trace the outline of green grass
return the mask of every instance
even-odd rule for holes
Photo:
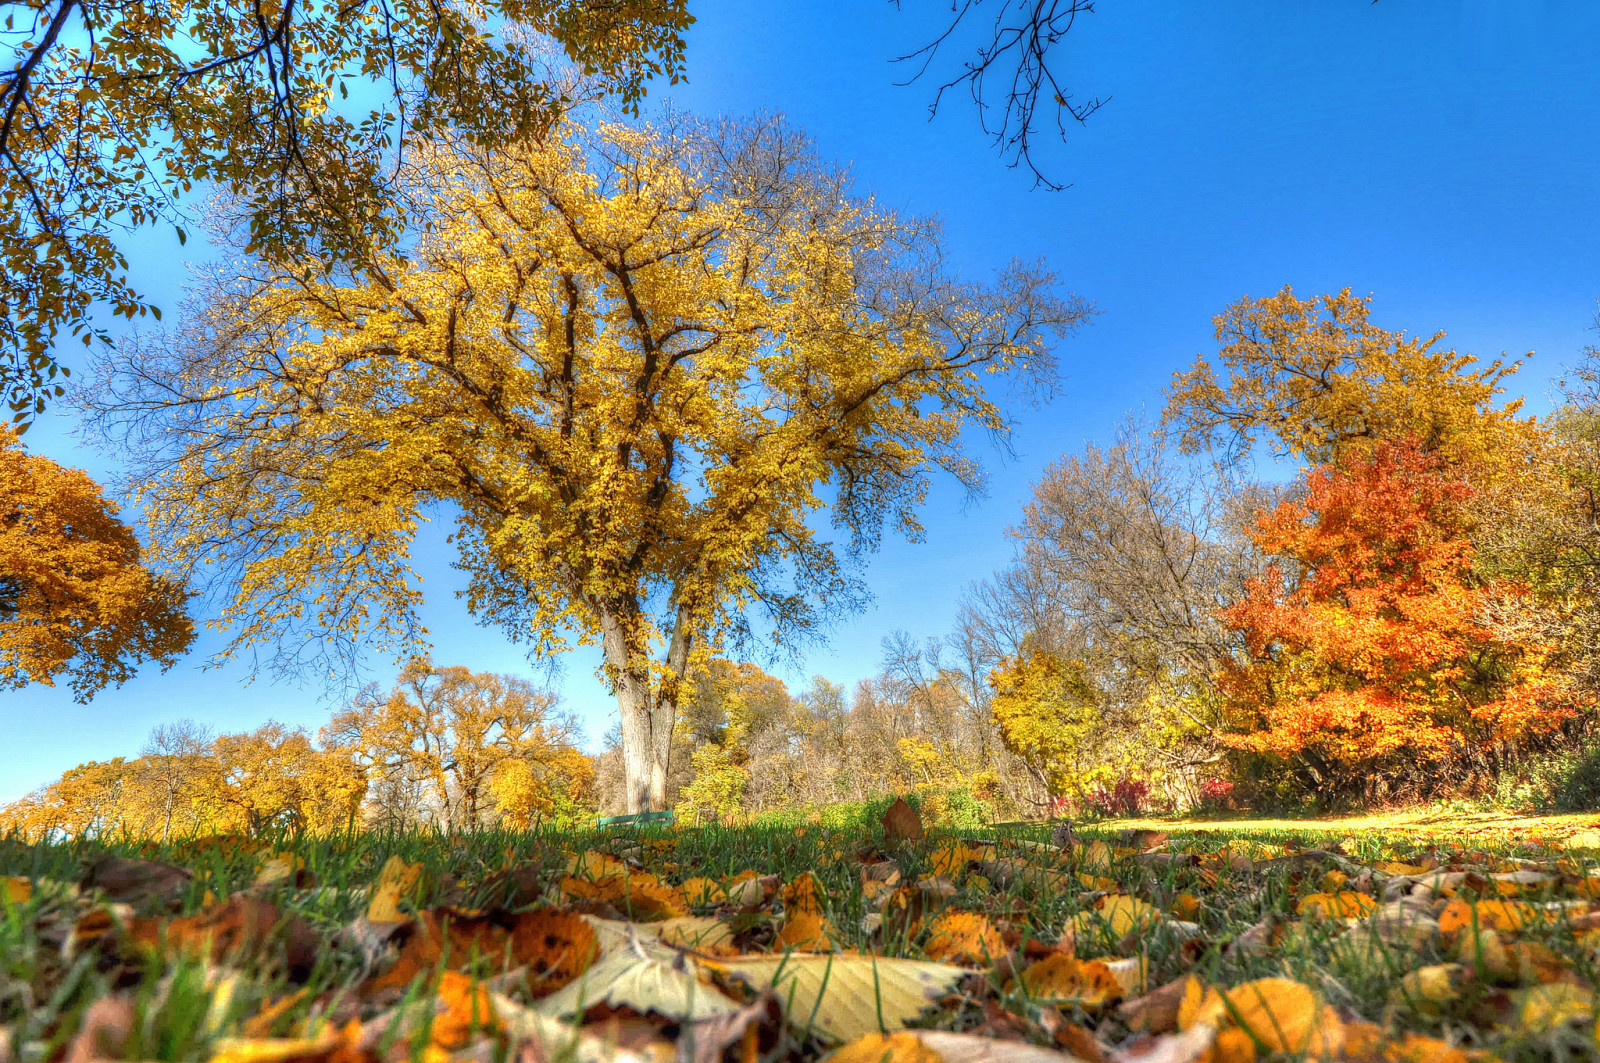
[[[695,875],[721,880],[749,870],[790,882],[806,871],[823,885],[823,909],[841,947],[923,960],[929,936],[924,925],[891,914],[874,933],[860,872],[863,861],[893,860],[906,883],[928,874],[939,837],[916,845],[893,845],[877,825],[857,823],[849,828],[783,825],[455,836],[423,832],[338,838],[280,837],[252,847],[226,843],[0,845],[0,875],[23,877],[36,884],[30,900],[5,906],[0,927],[0,1023],[9,1032],[10,1057],[26,1063],[59,1059],[83,1028],[122,1008],[132,1025],[118,1034],[118,1058],[181,1061],[209,1059],[225,1037],[304,1034],[307,1023],[421,1016],[407,1032],[396,1027],[394,1051],[423,1055],[432,1001],[421,980],[399,1001],[365,999],[359,990],[376,968],[347,930],[366,910],[369,888],[392,855],[426,868],[415,908],[494,909],[504,902],[506,868],[535,869],[544,876],[546,902],[562,903],[556,887],[569,853],[598,848],[638,862],[671,883]],[[1073,918],[1092,910],[1100,892],[1076,877],[1079,870],[1168,912],[1183,893],[1200,899],[1196,930],[1166,919],[1131,943],[1092,925],[1076,939],[1079,958],[1143,955],[1152,988],[1189,975],[1222,989],[1263,977],[1288,977],[1311,987],[1342,1016],[1435,1036],[1514,1060],[1552,1060],[1595,1051],[1592,1031],[1574,1043],[1574,1024],[1533,1034],[1502,1017],[1528,986],[1497,982],[1480,970],[1463,996],[1434,1008],[1410,1007],[1400,993],[1405,977],[1420,967],[1455,962],[1457,949],[1437,940],[1414,949],[1355,937],[1343,924],[1298,917],[1297,899],[1322,888],[1322,866],[1272,862],[1213,878],[1209,869],[1187,866],[1148,868],[1126,858],[1089,869],[1028,846],[1048,838],[1047,826],[961,833],[1002,843],[1000,855],[1029,860],[1063,876],[1053,889],[1023,875],[1010,882],[972,866],[954,877],[952,895],[917,894],[925,925],[943,907],[984,914],[1019,939],[1054,945]],[[268,852],[294,853],[313,882],[302,888],[288,881],[256,893],[306,923],[319,943],[315,963],[299,983],[291,983],[278,956],[267,954],[220,973],[190,957],[148,949],[66,947],[74,926],[101,905],[94,895],[73,890],[87,864],[107,853],[177,864],[194,872],[171,912],[148,903],[140,914],[152,918],[191,915],[250,888]],[[1439,851],[1447,861],[1490,869],[1532,856],[1552,865],[1558,854],[1504,838],[1468,839],[1472,854],[1449,851],[1449,839],[1369,824],[1241,821],[1219,831],[1214,824],[1166,824],[1174,851],[1208,855],[1224,846],[1309,848],[1342,841],[1351,866]],[[986,989],[930,1013],[923,1025],[958,1030],[985,1026],[984,998],[1013,1017],[1021,1034],[1048,1043],[1045,1006],[990,969]],[[1564,917],[1526,931],[1520,940],[1549,950],[1567,980],[1593,988],[1597,958]],[[1115,1047],[1133,1035],[1112,1010],[1064,1006],[1057,1009]],[[1237,948],[1240,935],[1273,919],[1289,928],[1270,949]],[[1588,869],[1580,862],[1566,865],[1569,880],[1528,892],[1529,902],[1571,899],[1571,879]],[[827,1046],[793,1038],[772,1047],[773,1058],[817,1058]],[[770,908],[728,917],[741,931],[783,919]],[[1124,822],[1083,827],[1082,838],[1118,841]],[[266,1006],[296,994],[264,1027],[258,1018]]]

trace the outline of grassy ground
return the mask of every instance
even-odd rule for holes
[[[205,839],[180,845],[0,845],[0,1061],[84,1063],[101,1059],[294,1063],[605,1060],[946,1060],[1027,1058],[1035,1063],[1259,1063],[1269,1058],[1335,1058],[1371,1063],[1563,1060],[1594,1057],[1600,961],[1600,870],[1590,850],[1548,844],[1593,827],[1592,816],[1512,821],[1454,813],[1329,820],[1126,821],[1097,824],[1047,844],[1047,827],[954,838],[903,820],[851,829],[712,829],[576,835],[364,836],[347,839]]]
[[[1355,835],[1372,835],[1420,840],[1432,839],[1573,842],[1581,846],[1600,847],[1600,812],[1532,815],[1458,808],[1426,807],[1355,815],[1299,818],[1258,817],[1246,812],[1211,816],[1139,817],[1104,821],[1097,825],[1104,829],[1158,829],[1246,836],[1263,836],[1271,834],[1297,834],[1327,838],[1340,838]]]

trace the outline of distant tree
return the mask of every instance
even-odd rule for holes
[[[1105,744],[1099,693],[1092,687],[1082,663],[1036,650],[1006,661],[992,673],[994,718],[1006,746],[1034,774],[1052,795],[1081,795],[1096,784],[1104,782],[1115,767],[1102,754]]]
[[[1299,775],[1304,788],[1331,797],[1382,797],[1385,786],[1425,794],[1467,771],[1497,774],[1558,730],[1574,711],[1561,684],[1545,671],[1549,647],[1508,640],[1485,623],[1486,601],[1526,592],[1493,584],[1475,575],[1466,519],[1472,489],[1460,472],[1417,446],[1382,442],[1368,455],[1350,454],[1307,475],[1302,496],[1261,515],[1255,541],[1275,562],[1222,617],[1248,640],[1248,657],[1221,673],[1235,732],[1223,739],[1236,748],[1276,757]]]
[[[97,304],[132,319],[149,308],[128,279],[122,234],[156,224],[189,225],[185,200],[199,188],[229,192],[241,215],[241,236],[253,250],[292,260],[308,255],[334,263],[395,239],[405,212],[395,164],[446,129],[485,144],[518,140],[551,121],[568,102],[569,87],[554,82],[529,35],[545,35],[596,83],[635,110],[650,77],[679,80],[686,30],[692,21],[683,0],[539,0],[454,6],[410,0],[354,3],[182,0],[156,7],[113,0],[41,0],[7,6],[0,69],[0,306],[0,396],[23,424],[60,390],[55,343],[69,335],[88,342],[107,333],[91,323]]]
[[[211,749],[212,738],[209,729],[189,718],[169,724],[159,725],[153,729],[138,761],[139,785],[153,805],[160,822],[160,841],[165,842],[171,838],[176,821],[182,830],[184,820],[197,811],[196,805]],[[190,833],[197,824],[191,819],[187,825]]]
[[[333,749],[349,750],[378,778],[399,772],[427,779],[440,820],[453,829],[474,830],[490,825],[496,806],[496,779],[513,819],[526,819],[552,798],[559,780],[578,771],[571,759],[577,723],[557,708],[555,696],[518,677],[472,672],[464,667],[436,667],[428,658],[416,658],[409,663],[386,695],[374,685],[364,689],[323,731],[323,741]]]
[[[1249,536],[1254,513],[1272,494],[1228,467],[1181,457],[1161,430],[1147,432],[1129,422],[1111,447],[1090,446],[1049,466],[1034,485],[1021,522],[1009,532],[1021,549],[1017,563],[971,591],[962,616],[992,658],[1023,654],[1024,646],[1080,662],[1098,692],[1105,736],[1114,736],[1141,776],[1163,787],[1175,801],[1193,796],[1199,774],[1223,756],[1213,737],[1223,721],[1212,673],[1242,650],[1243,639],[1220,622],[1217,612],[1238,599],[1265,564]]]
[[[987,385],[1003,377],[1048,381],[1052,341],[1090,313],[1085,303],[1053,294],[1053,277],[1037,266],[1014,265],[988,288],[943,273],[936,229],[850,195],[848,177],[823,165],[803,138],[777,121],[711,127],[684,121],[662,127],[560,125],[546,136],[497,153],[443,144],[409,178],[434,193],[414,254],[370,256],[348,284],[299,265],[247,264],[214,287],[183,338],[119,348],[89,407],[127,448],[164,557],[184,573],[211,572],[238,634],[231,649],[269,642],[296,668],[306,646],[352,651],[361,632],[414,643],[418,594],[406,564],[412,536],[430,506],[455,514],[472,609],[547,654],[577,641],[601,646],[604,677],[618,698],[630,810],[664,806],[673,729],[694,659],[763,633],[793,646],[863,597],[850,566],[877,544],[886,522],[913,536],[931,474],[942,469],[976,489],[982,472],[964,448],[972,427],[1003,434],[1007,421]],[[825,540],[812,518],[828,504],[849,548]]]
[[[255,835],[272,828],[294,827],[304,822],[304,809],[313,796],[311,776],[318,755],[307,733],[271,720],[254,731],[220,736],[214,741],[202,786],[206,786],[206,797],[220,809],[218,828]]]
[[[153,574],[142,563],[140,545],[132,531],[117,518],[116,508],[86,474],[22,450],[16,434],[0,426],[0,689],[21,687],[31,682],[53,685],[57,677],[68,676],[76,699],[85,702],[107,685],[119,685],[131,677],[139,664],[150,660],[169,668],[191,643],[195,634],[185,612],[187,594],[177,583]]]

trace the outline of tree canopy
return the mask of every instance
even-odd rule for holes
[[[417,248],[407,257],[376,249],[344,280],[311,265],[253,259],[208,287],[185,331],[123,345],[104,366],[88,406],[92,417],[125,446],[160,556],[179,573],[210,574],[236,649],[271,642],[291,667],[371,630],[400,647],[419,635],[408,552],[419,522],[438,507],[453,518],[472,610],[544,653],[565,648],[569,636],[603,647],[606,677],[620,700],[633,806],[661,803],[680,686],[695,654],[763,632],[793,645],[864,595],[851,569],[889,526],[919,535],[916,512],[936,469],[977,490],[982,471],[964,446],[967,428],[1004,433],[1007,419],[986,386],[996,376],[1049,381],[1052,341],[1089,314],[1081,300],[1057,297],[1047,270],[1017,263],[989,287],[955,279],[941,269],[937,228],[850,194],[848,177],[821,164],[804,138],[778,121],[706,125],[678,119],[656,126],[563,124],[508,151],[485,151],[457,141],[418,159],[409,180],[429,195]],[[810,518],[826,507],[846,543],[836,546]]]
[[[1520,399],[1497,405],[1505,380],[1521,366],[1500,358],[1477,370],[1474,356],[1437,348],[1445,333],[1422,339],[1370,323],[1370,297],[1353,296],[1349,290],[1301,300],[1287,286],[1273,296],[1241,299],[1214,320],[1224,378],[1202,357],[1188,371],[1173,374],[1164,421],[1178,429],[1184,449],[1192,453],[1214,445],[1242,451],[1265,433],[1277,453],[1317,465],[1335,459],[1345,447],[1370,448],[1385,440],[1412,439],[1427,451],[1445,448],[1454,460],[1480,459],[1505,450],[1506,430],[1516,427]]]
[[[256,252],[339,260],[394,239],[403,229],[396,163],[443,130],[483,144],[515,140],[545,125],[571,101],[535,40],[549,40],[596,83],[635,109],[651,77],[679,80],[689,16],[684,0],[629,0],[600,4],[577,0],[509,0],[473,5],[381,0],[352,4],[299,0],[187,0],[156,6],[133,0],[45,0],[9,7],[0,43],[0,239],[0,395],[23,424],[60,390],[55,342],[72,335],[89,343],[107,332],[90,321],[97,304],[132,319],[150,308],[128,277],[123,235],[153,224],[191,225],[188,197],[215,188],[231,196],[242,239]]]
[[[179,583],[151,572],[143,563],[141,545],[88,474],[23,451],[16,434],[0,426],[0,689],[21,687],[32,682],[52,685],[65,675],[77,699],[86,701],[107,685],[121,685],[141,662],[153,661],[169,668],[193,641],[194,631],[186,614],[187,594]]]

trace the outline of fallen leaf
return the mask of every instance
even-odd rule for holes
[[[186,869],[158,862],[130,859],[108,854],[99,858],[88,867],[82,883],[84,889],[99,889],[111,900],[142,907],[153,902],[168,907],[176,907],[189,890],[194,875]]]
[[[625,947],[601,959],[571,984],[540,1002],[537,1011],[555,1018],[570,1018],[598,1005],[630,1008],[641,1014],[655,1013],[676,1021],[695,1021],[739,1011],[739,1005],[715,988],[698,980],[694,961],[646,937],[635,935]]]
[[[930,962],[870,956],[792,953],[786,956],[749,956],[706,962],[711,969],[759,990],[771,988],[785,1008],[785,1017],[791,1027],[839,1042],[900,1029],[953,989],[971,973],[967,969]]]
[[[1016,982],[1031,997],[1036,999],[1072,1003],[1088,1009],[1098,1008],[1107,1002],[1127,995],[1121,981],[1101,960],[1080,961],[1074,956],[1057,952],[1037,961],[1024,970]]]
[[[900,797],[885,811],[882,821],[888,839],[891,844],[907,841],[921,841],[925,836],[924,827],[916,811]]]
[[[1518,994],[1516,1018],[1517,1026],[1524,1032],[1538,1034],[1550,1033],[1559,1028],[1579,1021],[1592,1025],[1595,1019],[1595,1001],[1589,989],[1576,985],[1558,983],[1534,987]]]
[[[1333,893],[1314,893],[1302,897],[1295,908],[1298,914],[1340,919],[1361,918],[1377,908],[1377,902],[1370,896],[1350,891],[1341,891]]]
[[[1437,964],[1420,968],[1405,975],[1391,993],[1391,1000],[1423,1013],[1436,1014],[1441,1006],[1459,999],[1467,976],[1467,969],[1462,964]]]
[[[480,982],[464,974],[447,970],[440,977],[436,998],[438,1009],[430,1029],[430,1038],[435,1045],[448,1050],[461,1048],[468,1044],[474,1034],[480,1032],[490,1033],[496,1029],[498,1024],[491,1004],[488,989]]]
[[[1000,932],[984,915],[947,909],[934,919],[929,926],[930,937],[924,946],[924,951],[931,959],[945,963],[967,965],[989,965],[1008,952]]]
[[[373,888],[366,915],[369,922],[380,924],[405,922],[408,918],[399,908],[402,899],[409,897],[419,884],[423,870],[423,864],[409,864],[397,855],[391,855],[380,871],[378,879]]]

